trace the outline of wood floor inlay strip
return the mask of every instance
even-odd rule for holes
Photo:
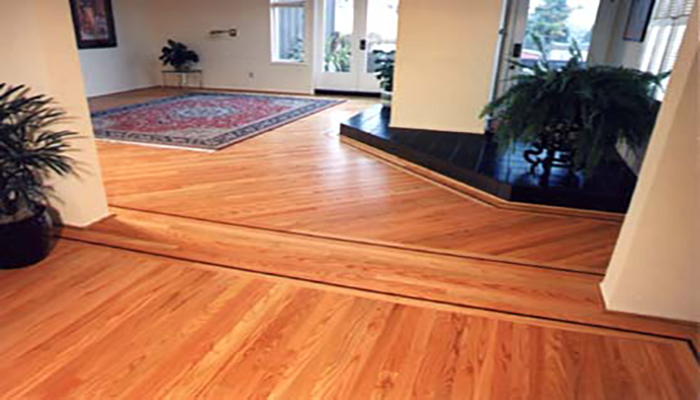
[[[335,235],[328,235],[292,230],[284,230],[261,226],[250,225],[232,222],[224,222],[202,218],[186,217],[187,219],[226,226],[232,226],[250,229],[266,231],[282,234],[321,239],[372,246],[403,250],[429,254],[475,260],[495,261],[506,264],[511,264],[523,267],[539,268],[570,272],[602,277],[603,273],[596,271],[579,270],[571,268],[562,268],[544,263],[533,263],[526,260],[495,256],[491,256],[483,254],[462,252],[458,251],[451,252],[451,251],[429,248],[376,241],[367,241],[360,239]],[[116,206],[112,205],[111,210],[125,210],[160,215],[168,217],[183,218],[182,216],[165,212],[152,211],[135,208]]]
[[[585,324],[697,341],[698,325],[609,312],[605,311],[598,287],[601,277],[562,271],[529,268],[486,260],[473,260],[317,238],[301,237],[269,231],[220,224],[122,209],[112,218],[86,230],[65,229],[65,237],[155,254],[304,280],[446,303],[548,319]]]

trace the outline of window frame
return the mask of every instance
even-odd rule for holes
[[[657,0],[648,28],[648,33],[644,43],[639,65],[641,70],[657,74],[664,72],[671,71],[675,65],[685,31],[689,22],[693,7],[693,2],[698,0]],[[668,83],[667,79],[663,84],[664,90],[657,91],[656,95],[659,100],[663,99]]]
[[[301,66],[308,65],[308,36],[307,32],[308,20],[307,16],[309,12],[307,8],[308,4],[306,0],[270,0],[269,4],[270,10],[270,31],[271,35],[270,46],[270,65]],[[276,10],[281,8],[293,8],[302,10],[303,20],[302,38],[304,53],[303,60],[285,59],[279,57],[279,33],[278,35],[279,26],[276,15]]]

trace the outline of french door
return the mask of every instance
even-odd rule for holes
[[[565,64],[570,58],[569,47],[574,40],[578,45],[586,61],[590,49],[593,31],[597,17],[600,0],[508,0],[503,41],[498,72],[498,81],[496,87],[496,96],[503,94],[513,82],[509,79],[522,71],[509,61],[516,60],[523,64],[535,63],[544,55],[553,66]],[[544,44],[545,55],[541,52],[532,38],[533,34],[539,36]]]
[[[399,0],[323,0],[321,47],[318,52],[316,85],[317,89],[357,92],[380,92],[379,82],[375,77],[376,65],[376,51],[390,52],[395,51],[398,26],[398,10]]]

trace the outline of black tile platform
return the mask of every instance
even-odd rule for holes
[[[342,135],[419,165],[509,201],[601,211],[626,212],[636,183],[636,177],[621,158],[598,168],[587,180],[581,173],[573,179],[567,178],[565,169],[554,168],[547,184],[540,182],[540,177],[530,173],[528,163],[521,157],[526,145],[520,145],[500,155],[489,134],[467,134],[395,128],[389,127],[390,110],[383,106],[375,106],[353,117],[340,126]]]

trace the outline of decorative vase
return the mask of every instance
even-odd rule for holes
[[[46,258],[49,254],[52,246],[53,236],[53,222],[46,206],[39,206],[36,213],[29,217],[22,220],[0,225],[0,269],[13,269],[25,267],[35,264]]]

